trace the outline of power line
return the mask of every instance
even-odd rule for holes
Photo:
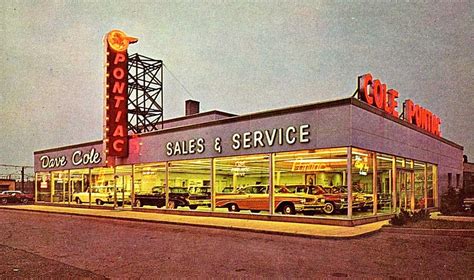
[[[172,77],[176,80],[189,96],[193,99],[195,99],[192,95],[187,89],[184,85],[174,74],[169,68],[166,64],[163,63],[164,67],[168,70]]]
[[[20,168],[24,167],[25,168],[33,168],[33,166],[22,166],[16,165],[4,164],[0,164],[1,167],[7,167]]]

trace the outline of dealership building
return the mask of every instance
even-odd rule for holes
[[[236,115],[220,111],[199,112],[199,101],[186,100],[186,116],[153,123],[144,121],[131,123],[147,110],[140,110],[145,98],[151,98],[150,104],[157,105],[158,94],[148,92],[133,99],[134,91],[144,87],[134,83],[145,79],[146,73],[137,72],[147,68],[159,69],[160,65],[146,57],[127,54],[127,44],[137,42],[136,38],[126,36],[122,31],[114,30],[106,36],[107,51],[105,99],[104,138],[96,141],[34,152],[35,184],[35,203],[82,207],[121,207],[135,211],[151,211],[189,215],[217,216],[316,223],[335,223],[352,225],[390,217],[401,210],[433,209],[439,206],[440,196],[449,186],[458,187],[462,184],[463,164],[463,147],[441,137],[441,120],[434,114],[410,100],[397,104],[398,93],[367,73],[358,78],[356,95],[348,98],[243,115]],[[153,84],[158,93],[161,84],[155,72],[146,86]],[[133,63],[142,63],[134,72],[127,73]]]
[[[162,128],[157,131],[129,136],[128,156],[116,159],[114,166],[108,166],[104,158],[104,140],[34,152],[36,179],[36,202],[69,205],[96,205],[93,198],[86,203],[75,201],[73,194],[83,192],[90,193],[94,186],[113,186],[115,199],[130,192],[132,209],[144,209],[135,205],[134,198],[142,193],[151,193],[154,187],[161,186],[167,193],[165,207],[153,211],[206,213],[210,215],[220,215],[251,218],[256,216],[293,218],[308,221],[320,222],[329,219],[342,219],[355,220],[373,217],[384,217],[401,209],[411,210],[438,207],[440,194],[450,185],[459,185],[462,180],[463,148],[456,144],[396,117],[355,98],[343,99],[238,116],[219,111],[201,112],[189,110],[186,116],[165,121]],[[347,192],[344,208],[329,214],[322,208],[316,211],[285,213],[279,207],[281,186],[291,186],[321,185],[329,194],[334,187],[348,186],[339,193]],[[169,191],[176,187],[188,188],[193,186],[208,187],[210,195],[209,204],[201,205],[195,209],[184,206],[169,205]],[[241,209],[230,209],[229,205],[219,204],[223,196],[261,185],[268,189],[260,193],[244,192],[240,202],[235,201]],[[373,200],[371,208],[354,207],[361,200]],[[240,205],[246,201],[251,204],[263,202],[264,206]],[[327,195],[323,204],[334,203]],[[106,203],[101,207],[114,207],[113,203]],[[196,106],[196,102],[188,101],[188,105]],[[257,201],[251,196],[259,196]]]

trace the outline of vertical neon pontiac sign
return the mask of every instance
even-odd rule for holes
[[[137,38],[130,37],[120,30],[112,30],[105,36],[106,54],[106,79],[105,102],[105,117],[104,136],[105,152],[106,158],[113,157],[127,157],[128,155],[128,61],[128,56],[127,51],[128,45],[137,42]]]

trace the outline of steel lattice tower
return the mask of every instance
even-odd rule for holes
[[[163,93],[162,89],[163,73],[163,62],[160,60],[156,60],[137,53],[129,56],[128,65],[128,130],[129,134],[147,132],[156,130],[163,125]]]

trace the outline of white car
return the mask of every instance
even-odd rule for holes
[[[91,202],[95,202],[98,205],[102,205],[106,203],[114,203],[114,187],[106,186],[92,186],[90,196]],[[72,200],[79,204],[85,203],[89,203],[89,191],[74,193],[72,197]],[[130,193],[128,192],[123,193],[122,189],[117,188],[117,203],[121,204],[124,199],[125,203],[130,203]]]

